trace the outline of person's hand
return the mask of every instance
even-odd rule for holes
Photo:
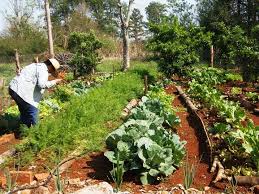
[[[56,84],[57,84],[63,81],[62,79],[55,79]]]

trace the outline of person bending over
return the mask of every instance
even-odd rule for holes
[[[20,114],[20,123],[27,125],[28,128],[37,123],[38,111],[38,105],[42,98],[45,89],[51,87],[55,85],[61,81],[61,79],[56,79],[48,82],[48,78],[49,74],[53,75],[53,76],[57,75],[57,70],[60,66],[59,62],[55,58],[51,58],[41,63],[33,63],[27,66],[25,66],[17,76],[12,79],[9,85],[9,93],[18,106]]]

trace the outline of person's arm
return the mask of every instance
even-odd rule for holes
[[[48,81],[48,72],[46,68],[42,68],[36,67],[38,68],[37,71],[37,84],[39,88],[44,89],[49,88],[55,85],[59,80],[56,80]]]

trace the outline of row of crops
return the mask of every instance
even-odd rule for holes
[[[109,151],[105,152],[105,156],[115,165],[121,164],[122,172],[132,171],[139,175],[142,184],[154,183],[154,182],[172,174],[179,166],[185,154],[185,150],[184,146],[187,142],[181,141],[178,135],[171,130],[180,124],[180,120],[172,108],[171,104],[173,99],[172,95],[166,94],[163,87],[156,85],[158,86],[153,86],[147,96],[143,96],[138,106],[132,110],[126,121],[114,131],[107,136],[106,143]],[[116,168],[114,168],[112,174],[116,174],[118,173]]]
[[[229,173],[233,174],[252,175],[256,175],[259,170],[259,126],[255,126],[252,120],[248,116],[246,110],[240,106],[238,102],[231,101],[218,90],[217,87],[225,82],[232,81],[238,78],[238,75],[227,73],[222,70],[211,68],[202,68],[196,69],[194,68],[189,71],[188,75],[189,79],[187,93],[194,99],[195,99],[200,109],[206,109],[209,117],[215,117],[216,122],[208,122],[209,133],[213,142],[213,151],[215,155],[219,155],[220,159],[227,168]],[[211,113],[217,113],[214,115]]]

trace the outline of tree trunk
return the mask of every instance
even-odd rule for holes
[[[130,61],[129,48],[129,37],[127,32],[125,32],[123,36],[123,65],[122,70],[125,71],[128,69],[129,69],[130,65]]]
[[[54,48],[53,43],[52,28],[51,20],[50,15],[49,1],[47,0],[45,0],[45,12],[47,24],[48,36],[49,50],[49,54],[52,59],[54,56]]]
[[[130,45],[129,36],[128,27],[129,29],[129,23],[131,12],[131,8],[134,1],[135,0],[129,0],[128,9],[126,15],[126,17],[124,18],[122,9],[122,5],[120,0],[118,0],[119,16],[120,16],[121,26],[122,35],[123,43],[123,56],[122,71],[127,71],[128,68],[129,70],[130,64],[129,46]]]

